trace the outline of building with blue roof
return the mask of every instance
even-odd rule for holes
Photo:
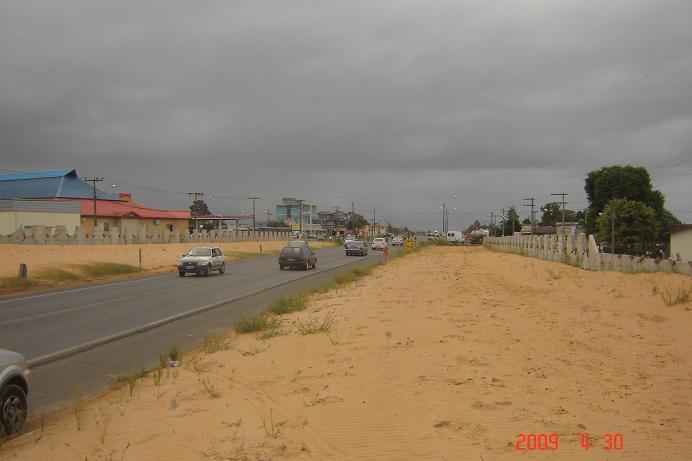
[[[93,186],[77,176],[76,169],[61,169],[35,172],[0,174],[0,199],[35,199],[58,198],[93,199]],[[123,201],[118,195],[107,193],[97,189],[96,191],[97,199],[104,200]]]

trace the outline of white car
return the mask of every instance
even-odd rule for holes
[[[25,358],[21,354],[2,349],[0,349],[0,426],[3,430],[3,434],[7,435],[15,433],[20,431],[26,419],[28,406],[27,403],[27,398],[29,391],[29,376],[30,372],[26,364]]]
[[[211,271],[218,270],[219,274],[224,274],[225,270],[225,264],[223,252],[217,247],[194,247],[184,255],[178,262],[178,270],[180,277],[184,277],[188,273],[202,274],[207,276],[211,275]]]
[[[394,236],[392,239],[392,246],[403,246],[404,244],[404,238],[401,236]]]
[[[383,238],[374,238],[372,242],[371,247],[372,250],[376,250],[383,251],[388,246],[386,240]]]

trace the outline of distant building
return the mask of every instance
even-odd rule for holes
[[[692,224],[680,224],[671,226],[670,235],[670,257],[673,259],[685,262],[692,262]]]
[[[17,173],[0,175],[0,199],[12,201],[15,208],[22,218],[16,222],[17,226],[26,226],[39,224],[49,226],[66,225],[68,233],[73,232],[75,225],[79,225],[87,232],[91,232],[93,228],[94,205],[92,185],[78,177],[75,169],[63,169],[37,172]],[[123,232],[138,234],[142,225],[147,233],[156,232],[160,234],[167,230],[187,233],[190,214],[188,210],[174,211],[160,210],[133,203],[130,194],[122,194],[125,198],[102,191],[96,188],[96,216],[98,224],[102,224],[105,231],[115,226]],[[57,222],[57,210],[68,210],[72,210],[73,216],[68,219],[69,223]],[[5,228],[12,225],[7,214],[1,219]],[[29,219],[28,208],[39,210]],[[79,212],[79,222],[74,223],[74,212]],[[28,205],[29,200],[35,205]],[[5,213],[9,212],[7,204]],[[53,206],[46,203],[53,202]],[[27,202],[21,205],[20,201]]]
[[[304,200],[301,207],[300,202],[294,198],[287,197],[282,199],[282,204],[276,205],[275,219],[283,222],[290,226],[292,230],[298,230],[302,228],[303,232],[309,235],[316,235],[323,234],[325,230],[320,223],[316,205]],[[300,208],[302,208],[302,226],[300,220],[301,218]]]
[[[338,236],[346,235],[347,231],[345,227],[350,218],[350,213],[342,211],[322,211],[318,213],[318,219],[319,223],[329,235]]]
[[[81,208],[79,203],[67,202],[59,202],[47,200],[5,199],[0,199],[0,235],[10,235],[19,228],[27,229],[35,225],[43,225],[50,229],[56,226],[64,226],[68,233],[72,234],[77,226],[81,225]]]

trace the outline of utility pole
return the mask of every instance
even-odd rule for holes
[[[266,212],[267,220],[267,226],[269,225],[270,217],[272,214],[269,209],[266,209],[265,212]]]
[[[523,206],[530,206],[531,210],[531,234],[533,235],[535,232],[535,214],[534,210],[535,204],[535,197],[532,197],[528,198],[524,198],[524,200],[530,201],[530,204],[523,204]]]
[[[197,213],[195,208],[194,205],[197,200],[198,195],[199,196],[204,196],[204,193],[200,192],[191,192],[187,194],[192,197],[193,197],[193,203],[192,212],[194,220],[195,227],[195,231],[198,232],[199,228],[198,229]]]
[[[491,212],[490,215],[490,224],[489,226],[492,232],[492,234],[493,234],[497,233],[495,231],[494,216],[494,212]]]
[[[372,232],[373,238],[374,238],[376,234],[375,233],[376,214],[376,210],[374,206],[373,208],[373,219]]]
[[[611,254],[615,254],[615,211],[614,206],[611,212]]]
[[[335,235],[339,235],[340,221],[339,206],[337,206],[335,207],[336,215],[336,228]]]
[[[442,207],[442,232],[444,235],[446,240],[447,231],[446,230],[446,203],[443,202]]]
[[[502,212],[502,237],[506,236],[505,235],[505,210],[503,207]]]
[[[256,203],[256,200],[260,199],[260,197],[248,197],[249,200],[252,200],[253,212],[252,218],[253,220],[253,233],[255,232],[256,226],[256,211],[255,207]]]
[[[96,182],[100,182],[104,180],[104,178],[102,177],[90,177],[88,178],[84,178],[85,181],[91,181],[93,184],[93,205],[94,221],[93,226],[94,224],[94,231],[95,231],[97,224],[97,201],[96,186]]]
[[[569,194],[566,193],[551,193],[551,196],[562,196],[562,235],[565,235],[565,207],[566,203],[565,200],[565,196]]]

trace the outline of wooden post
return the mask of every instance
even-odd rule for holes
[[[259,248],[259,252],[262,253],[262,246],[260,243]]]
[[[140,248],[138,249],[139,257],[139,267],[141,271],[142,269],[142,249]]]
[[[19,267],[18,278],[22,280],[26,280],[28,277],[28,269],[26,264],[25,263],[21,263]]]

